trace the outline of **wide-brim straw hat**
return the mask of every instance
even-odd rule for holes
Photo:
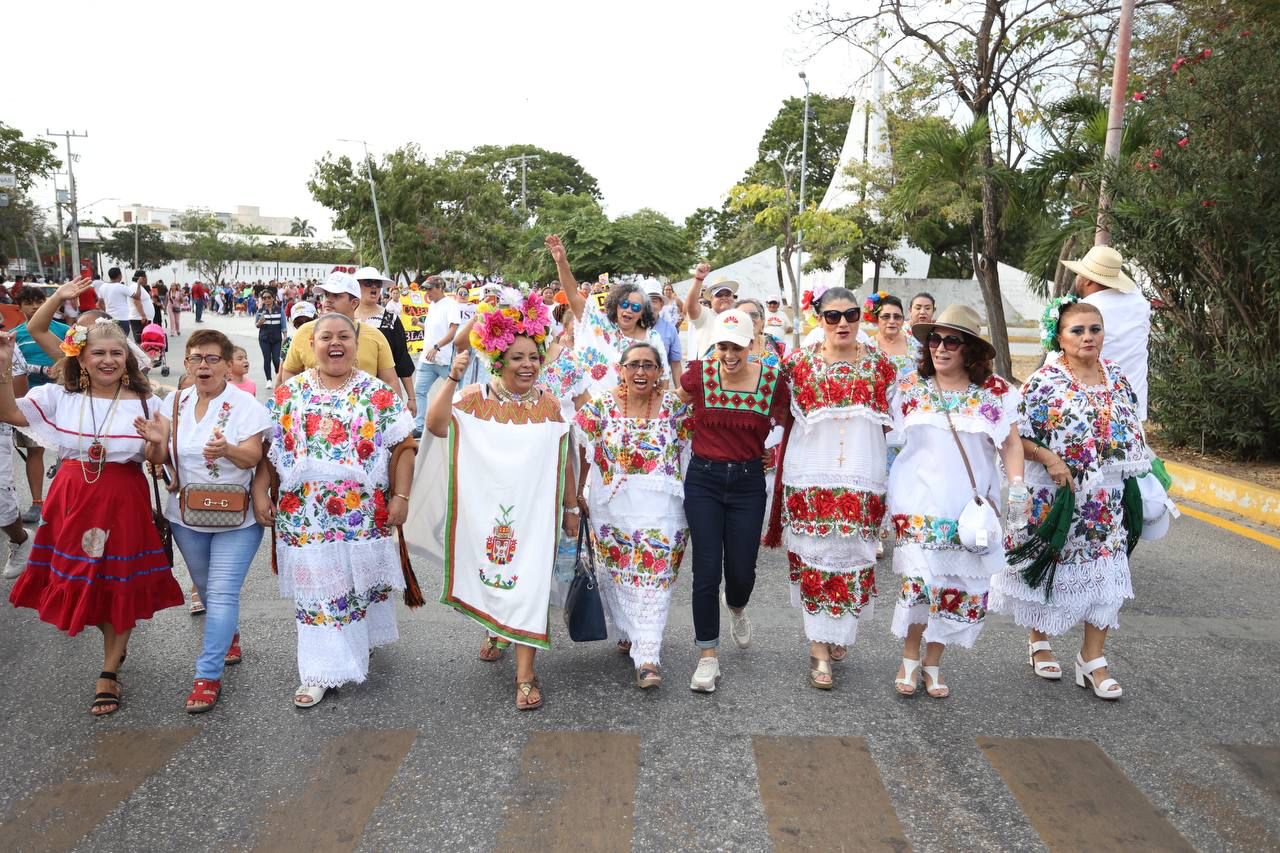
[[[971,346],[978,346],[985,354],[986,358],[995,358],[995,347],[978,333],[981,323],[980,317],[974,309],[962,304],[947,306],[932,322],[912,324],[911,330],[914,337],[927,347],[928,335],[936,329],[952,330],[963,333]]]
[[[703,296],[707,298],[712,297],[718,290],[728,289],[735,297],[739,288],[739,282],[731,279],[719,279],[703,287]]]
[[[1062,265],[1071,271],[1101,285],[1127,293],[1137,290],[1136,283],[1123,272],[1123,259],[1119,252],[1109,246],[1094,246],[1078,261],[1060,261]]]

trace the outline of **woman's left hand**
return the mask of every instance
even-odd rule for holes
[[[579,536],[580,518],[579,513],[567,512],[562,512],[562,528],[566,536],[575,539]]]
[[[215,429],[210,439],[205,445],[203,449],[203,454],[206,459],[210,461],[226,457],[228,447],[228,443],[225,437],[220,430]]]
[[[393,527],[403,525],[407,518],[408,506],[408,500],[403,497],[398,496],[392,496],[388,504],[388,525]]]

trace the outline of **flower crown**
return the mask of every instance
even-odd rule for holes
[[[862,317],[865,322],[876,322],[881,309],[882,301],[890,295],[884,291],[878,291],[870,294],[864,302],[862,308]]]
[[[551,326],[551,313],[538,292],[532,292],[514,305],[493,306],[483,302],[477,306],[476,320],[469,338],[471,346],[495,362],[511,345],[517,336],[527,336],[533,339],[541,352]]]
[[[1069,293],[1049,302],[1042,314],[1039,321],[1040,340],[1043,348],[1047,351],[1057,351],[1061,348],[1057,339],[1058,327],[1062,308],[1067,305],[1078,302],[1079,298],[1075,294]]]

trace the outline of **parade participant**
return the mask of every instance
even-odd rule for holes
[[[194,310],[196,323],[202,323],[203,311],[207,305],[210,293],[209,289],[201,282],[197,281],[191,286],[191,294]]]
[[[752,340],[748,356],[774,368],[780,367],[787,353],[787,347],[784,341],[767,331],[765,325],[766,310],[759,300],[752,298],[737,299],[735,307],[745,313],[752,323]],[[704,353],[704,361],[712,356],[712,352]]]
[[[141,316],[141,296],[137,283],[125,284],[122,280],[122,273],[119,267],[111,267],[108,271],[108,281],[95,280],[93,284],[95,292],[100,304],[105,308],[106,313],[124,329],[128,335],[134,331],[130,318],[134,312]],[[139,323],[138,335],[141,327]]]
[[[270,472],[266,464],[259,465],[253,483],[254,510],[260,524],[274,527],[281,596],[294,600],[298,639],[299,685],[292,701],[302,709],[318,705],[330,688],[367,679],[370,649],[394,642],[398,636],[393,593],[406,585],[392,528],[405,522],[414,461],[411,452],[399,455],[396,472],[390,471],[394,448],[410,438],[413,421],[389,386],[355,367],[359,325],[346,314],[327,313],[315,321],[309,341],[316,366],[276,388],[268,407],[272,420],[267,459],[279,477],[279,495],[274,504],[269,494]],[[398,491],[388,495],[392,476]]]
[[[395,372],[404,391],[403,395],[411,415],[416,417],[417,405],[414,384],[415,365],[413,355],[409,352],[406,332],[398,312],[381,303],[383,285],[393,285],[394,281],[386,277],[373,267],[367,266],[358,269],[354,275],[359,283],[361,296],[359,304],[355,311],[355,319],[379,329],[386,338],[392,351]]]
[[[766,300],[767,311],[765,312],[764,321],[765,331],[777,338],[781,339],[784,334],[790,334],[794,329],[790,316],[781,310],[781,297],[774,296]]]
[[[679,332],[677,326],[668,321],[664,315],[665,301],[661,287],[656,280],[650,279],[644,283],[644,291],[650,302],[650,306],[655,317],[655,328],[665,347],[663,351],[673,383],[681,374],[681,363],[683,356],[681,349]]]
[[[561,401],[562,417],[569,424],[579,406],[587,401],[585,373],[574,349],[574,332],[576,325],[573,315],[566,303],[558,303],[552,313],[553,321],[560,324],[560,332],[557,338],[548,346],[543,368],[539,375],[537,384],[540,388],[553,394]],[[577,458],[572,451],[569,456],[576,468]],[[569,443],[573,444],[573,436],[571,431]]]
[[[57,448],[61,461],[46,502],[45,523],[38,527],[28,566],[9,593],[14,606],[35,608],[40,619],[73,636],[91,624],[103,633],[103,663],[90,713],[101,716],[115,712],[121,706],[122,692],[117,673],[135,624],[162,609],[182,604],[183,598],[151,515],[151,499],[142,468],[144,442],[136,436],[132,423],[140,416],[149,417],[159,404],[126,344],[123,328],[106,319],[88,328],[78,325],[68,330],[59,382],[42,385],[15,401],[9,375],[13,359],[13,336],[0,336],[0,340],[0,421],[16,426],[46,447]],[[75,295],[91,284],[82,279]]]
[[[292,308],[288,313],[290,326],[295,330],[299,329],[316,318],[317,312],[315,307],[311,302],[301,301],[294,304]],[[287,359],[288,351],[294,338],[290,336],[284,338],[281,351],[282,362]]]
[[[184,295],[185,289],[175,283],[167,292],[164,302],[169,328],[172,335],[177,336],[181,334],[180,321],[180,316],[184,306]]]
[[[915,370],[921,357],[921,344],[915,337],[903,333],[905,316],[900,299],[881,291],[869,295],[863,304],[863,321],[876,323],[877,329],[870,345],[888,357],[896,370],[898,382]],[[887,434],[887,459],[890,471],[902,447],[903,437],[900,431],[894,430]],[[883,554],[883,544],[878,547],[878,555]]]
[[[357,323],[357,345],[355,366],[385,383],[398,394],[403,390],[396,371],[391,348],[385,336],[378,329],[371,329],[367,324]],[[319,314],[339,313],[355,322],[355,313],[361,299],[360,286],[354,277],[347,273],[333,272],[319,287],[323,297]],[[296,329],[294,339],[277,376],[277,385],[283,384],[293,377],[316,365],[312,340],[315,323],[306,323]]]
[[[676,294],[674,287],[669,283],[662,285],[662,294],[664,305],[660,316],[667,320],[670,324],[678,330],[684,320],[684,313],[683,306]]]
[[[872,613],[876,588],[874,566],[886,492],[885,433],[890,423],[889,394],[896,376],[892,363],[879,350],[857,342],[857,324],[861,313],[853,292],[837,286],[825,291],[818,306],[825,334],[823,343],[794,352],[786,362],[793,420],[784,443],[775,486],[767,545],[783,544],[788,554],[793,605],[802,609],[805,631],[810,643],[809,683],[818,690],[833,687],[831,659],[841,660],[855,640],[859,619]]]
[[[29,371],[26,375],[28,389],[37,387],[49,381],[49,370],[57,360],[44,350],[31,334],[28,324],[46,300],[43,291],[34,287],[27,287],[17,294],[17,304],[26,321],[14,329],[18,348]],[[14,444],[26,450],[25,471],[33,503],[22,516],[22,521],[28,525],[40,522],[44,491],[45,465],[44,449],[20,431],[14,433]],[[70,327],[51,318],[48,323],[48,331],[60,341]],[[55,299],[55,310],[60,301]]]
[[[1123,257],[1110,246],[1093,246],[1080,261],[1061,261],[1062,265],[1076,274],[1074,293],[1084,302],[1095,306],[1101,314],[1106,331],[1103,357],[1115,362],[1130,383],[1138,402],[1138,416],[1143,422],[1147,419],[1149,342],[1151,322],[1151,306],[1132,280],[1123,271]]]
[[[455,350],[453,343],[462,322],[463,310],[457,299],[445,293],[444,282],[440,276],[433,275],[426,278],[422,289],[430,304],[426,317],[422,320],[423,348],[416,370],[414,390],[416,403],[415,432],[420,436],[424,428],[424,421],[431,390],[437,381],[447,375]]]
[[[1040,319],[1042,343],[1062,354],[1033,373],[1023,386],[1020,416],[1033,528],[1061,526],[1066,540],[1057,543],[1036,535],[1009,553],[1010,565],[992,578],[990,610],[1010,614],[1018,625],[1029,628],[1030,662],[1037,675],[1053,680],[1062,676],[1047,637],[1061,634],[1084,622],[1084,636],[1075,666],[1076,683],[1104,699],[1118,699],[1123,689],[1110,675],[1103,649],[1109,629],[1118,627],[1120,608],[1133,594],[1128,555],[1136,544],[1142,517],[1136,477],[1150,470],[1150,456],[1139,421],[1136,396],[1118,364],[1099,356],[1105,344],[1104,322],[1098,307],[1070,295],[1051,302]]]
[[[602,308],[593,297],[584,297],[568,263],[566,250],[557,235],[546,237],[545,244],[556,264],[560,286],[577,321],[575,348],[583,368],[587,373],[587,390],[593,398],[614,388],[620,380],[617,366],[621,351],[635,341],[647,342],[661,351],[666,351],[663,342],[654,327],[656,319],[648,298],[641,288],[633,284],[620,283],[611,288]],[[664,367],[662,381],[669,381],[669,373]]]
[[[1018,393],[990,369],[995,348],[978,334],[980,319],[972,309],[958,304],[943,311],[936,322],[916,322],[911,332],[925,347],[919,368],[899,380],[894,406],[896,431],[905,437],[905,450],[889,473],[888,510],[896,536],[892,567],[903,579],[890,630],[904,641],[901,666],[894,684],[900,694],[914,695],[922,662],[927,694],[938,699],[950,694],[940,675],[941,658],[948,644],[971,648],[984,625],[990,577],[1004,568],[1005,554],[999,529],[992,529],[987,542],[968,548],[962,541],[959,521],[977,494],[993,509],[987,519],[996,521],[1003,475],[1011,482],[1010,503],[1020,525],[1029,502],[1023,479],[1023,452],[1017,425]]]
[[[264,358],[264,372],[268,383],[272,380],[273,372],[279,370],[281,363],[283,342],[287,335],[287,328],[285,317],[278,304],[276,294],[270,290],[265,290],[262,294],[258,310],[255,315],[255,325],[258,331],[258,342]]]
[[[23,527],[25,518],[19,514],[16,484],[12,465],[13,453],[7,449],[16,436],[10,423],[0,422],[0,448],[4,448],[7,452],[0,452],[0,525],[9,540],[7,559],[0,574],[5,579],[17,578],[25,570],[35,538]],[[0,378],[0,382],[8,381],[13,384],[13,396],[19,399],[27,393],[28,372],[31,368],[26,363],[21,349],[17,346],[15,337],[15,345],[11,369]],[[24,439],[30,447],[39,448],[38,444],[29,439]],[[39,521],[40,504],[32,504]],[[41,469],[38,473],[41,487],[44,473]]]
[[[629,344],[620,357],[621,382],[611,391],[590,400],[576,414],[574,434],[583,452],[584,475],[579,481],[578,502],[593,533],[597,563],[607,571],[609,580],[600,579],[605,612],[620,639],[619,647],[630,654],[636,670],[636,685],[644,689],[661,684],[660,649],[673,591],[688,539],[683,502],[681,456],[689,435],[684,423],[689,408],[661,381],[662,354],[649,343]],[[583,487],[590,485],[589,500],[583,497]]]
[[[256,385],[248,376],[250,368],[247,352],[243,347],[233,347],[233,354],[229,366],[229,382],[237,388],[255,397],[257,392]]]
[[[51,332],[55,325],[66,328],[54,319],[59,306],[69,300],[74,302],[90,292],[95,283],[85,276],[60,285],[52,297],[41,304],[29,318],[26,325],[31,338],[48,357],[56,361],[64,356],[62,345],[64,341]],[[86,328],[93,328],[99,318],[111,319],[104,310],[90,309],[81,312],[76,316],[74,324]],[[149,372],[151,358],[132,340],[127,338],[126,343],[145,376]]]
[[[482,660],[497,660],[503,646],[516,643],[516,708],[524,712],[542,707],[545,698],[534,669],[536,650],[550,648],[549,600],[559,527],[568,536],[577,538],[579,522],[574,478],[566,453],[569,425],[561,419],[560,401],[536,387],[551,317],[536,292],[515,308],[481,310],[472,331],[472,349],[488,358],[490,376],[487,383],[465,387],[456,398],[453,392],[473,355],[470,349],[457,353],[443,387],[430,401],[425,425],[432,436],[448,438],[451,451],[443,462],[450,521],[443,544],[445,581],[441,601],[486,627],[481,653]]]
[[[215,330],[199,330],[187,340],[184,364],[194,383],[152,414],[149,420],[138,419],[134,428],[147,442],[148,461],[171,466],[170,493],[165,512],[178,547],[206,609],[202,647],[196,661],[194,686],[184,705],[189,714],[209,711],[218,700],[224,666],[242,661],[239,622],[241,588],[260,543],[263,531],[248,506],[253,472],[263,455],[262,435],[271,427],[266,407],[228,381],[233,346],[227,336]],[[216,499],[235,503],[230,511],[203,512],[198,502],[202,486],[217,485]]]
[[[155,309],[145,271],[139,270],[134,273],[132,280],[136,290],[136,298],[131,298],[128,303],[129,309],[129,323],[134,341],[140,343],[143,326],[155,321]]]
[[[695,270],[693,281],[686,295],[684,307],[690,330],[690,355],[704,359],[713,345],[711,340],[715,316],[734,307],[739,286],[737,281],[721,279],[704,288],[703,284],[710,271],[709,263],[700,263]],[[699,298],[709,300],[710,312],[705,310]]]
[[[766,488],[763,457],[769,432],[787,420],[791,396],[779,369],[749,358],[747,352],[755,337],[752,320],[741,310],[731,309],[717,316],[712,335],[714,357],[690,362],[681,379],[680,397],[693,405],[692,455],[685,478],[684,507],[692,537],[693,586],[692,595],[695,643],[701,654],[689,687],[696,692],[714,692],[720,673],[718,656],[721,600],[730,612],[730,634],[739,649],[750,644],[751,626],[745,611],[754,588],[756,563],[766,509]],[[722,577],[725,592],[719,593]]]
[[[926,292],[919,292],[911,298],[907,313],[907,326],[909,333],[915,324],[932,322],[936,305],[933,295]]]

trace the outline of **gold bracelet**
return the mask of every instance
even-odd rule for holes
[[[409,500],[409,496],[404,494],[394,493],[393,497],[397,498],[401,498],[407,501]]]

